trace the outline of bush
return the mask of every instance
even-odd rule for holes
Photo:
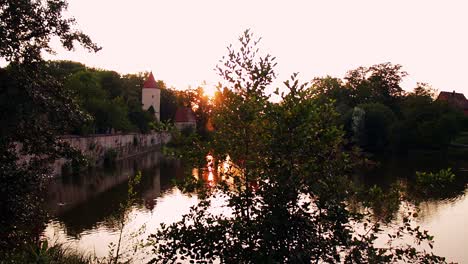
[[[452,172],[451,167],[447,169],[443,169],[438,172],[434,173],[430,172],[431,173],[425,172],[416,172],[416,185],[419,190],[424,194],[442,194],[446,193],[449,188],[453,186],[456,177],[454,173]]]

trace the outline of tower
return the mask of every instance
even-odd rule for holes
[[[158,121],[160,120],[160,91],[152,73],[152,71],[145,82],[144,81],[142,92],[142,98],[143,110],[148,110],[152,107],[154,111],[155,116]]]

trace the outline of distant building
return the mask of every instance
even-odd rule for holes
[[[160,118],[160,94],[161,92],[156,82],[152,73],[152,71],[145,82],[144,81],[142,92],[142,98],[143,110],[150,110],[152,107],[152,111],[154,111],[154,115],[159,122]]]
[[[453,92],[442,91],[439,95],[436,100],[441,101],[445,101],[451,106],[459,109],[462,110],[465,115],[468,115],[468,101],[462,93],[456,93],[454,90]]]
[[[192,128],[194,131],[196,128],[196,121],[195,116],[191,108],[187,107],[179,107],[176,112],[175,117],[175,125],[177,129],[182,130],[188,128]]]

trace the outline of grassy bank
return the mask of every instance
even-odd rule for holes
[[[53,264],[57,264],[61,263],[66,264],[78,264],[99,263],[98,259],[94,255],[81,252],[66,245],[58,243],[50,246],[47,241],[43,241],[36,245],[29,245],[19,249],[0,253],[0,263],[30,263]]]

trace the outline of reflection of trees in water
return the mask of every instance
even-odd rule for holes
[[[454,204],[465,198],[466,187],[468,182],[468,171],[456,169],[466,167],[463,161],[447,159],[447,156],[432,153],[431,155],[415,156],[400,158],[381,159],[378,166],[370,171],[362,172],[354,177],[354,182],[359,194],[349,200],[349,206],[352,211],[361,212],[366,208],[370,208],[378,219],[385,219],[389,221],[393,220],[402,209],[400,208],[402,203],[409,203],[416,206],[419,209],[418,218],[423,219],[437,215],[437,211],[450,204]],[[434,172],[448,167],[452,167],[457,177],[455,181],[443,191],[437,193],[423,194],[416,185],[415,176],[417,171],[430,171]]]
[[[83,175],[60,178],[49,187],[49,198],[46,204],[50,212],[56,219],[64,224],[64,228],[67,234],[76,237],[84,231],[103,226],[113,230],[117,227],[111,219],[121,204],[126,202],[128,177],[135,174],[138,170],[142,171],[142,177],[140,186],[137,190],[137,197],[135,206],[152,210],[156,204],[156,200],[164,190],[171,186],[171,181],[180,163],[166,160],[157,152],[142,155],[119,162],[113,170],[98,169]]]

